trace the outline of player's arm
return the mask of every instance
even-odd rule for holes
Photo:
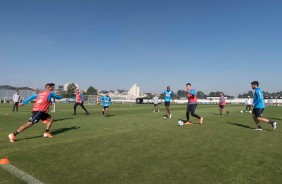
[[[57,95],[53,92],[52,91],[48,97],[48,101],[51,101],[51,98],[58,99],[59,100],[63,98],[62,96]]]
[[[113,103],[112,102],[111,98],[109,96],[109,104]]]
[[[196,96],[196,92],[193,88],[192,90],[188,90],[188,93],[194,96]]]
[[[29,97],[21,103],[18,105],[22,106],[25,105],[29,102],[37,98],[38,96],[38,94],[35,94]]]

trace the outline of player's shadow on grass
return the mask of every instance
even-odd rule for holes
[[[227,123],[237,126],[250,129],[254,130],[254,128],[250,127],[250,126],[238,123],[228,122]],[[263,129],[263,130],[270,131],[272,130],[267,129]]]
[[[73,118],[62,118],[60,119],[55,119],[54,122],[67,120],[70,119],[75,119]]]
[[[77,126],[72,126],[74,127],[64,128],[56,129],[52,131],[52,134],[55,135],[68,131],[73,130],[81,128]]]
[[[54,134],[52,135],[56,135],[70,130],[78,129],[81,127],[75,126],[67,128],[65,128],[56,129],[50,133]],[[36,136],[20,139],[16,139],[19,140],[24,140],[36,138],[41,138],[44,136],[42,135],[38,135],[40,136]]]
[[[250,126],[238,123],[228,122],[226,122],[232,125],[238,126],[241,127],[251,129],[255,129],[251,127]]]
[[[221,114],[217,113],[211,113],[211,114],[219,116]]]

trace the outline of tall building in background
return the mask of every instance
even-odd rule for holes
[[[128,99],[135,99],[140,96],[140,87],[136,85],[138,84],[135,84],[129,89],[128,94]]]

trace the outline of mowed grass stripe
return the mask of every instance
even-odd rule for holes
[[[35,176],[45,183],[172,183],[279,183],[281,176],[281,145],[279,141],[281,137],[281,131],[278,126],[277,131],[273,132],[268,124],[263,126],[271,131],[256,132],[251,129],[255,127],[250,114],[246,113],[242,114],[238,111],[243,107],[237,106],[227,106],[233,113],[229,116],[218,116],[217,106],[198,106],[197,113],[205,115],[206,122],[203,127],[198,124],[190,126],[177,127],[177,120],[185,118],[185,105],[171,105],[173,119],[162,120],[163,108],[161,113],[152,113],[152,105],[131,106],[125,105],[114,105],[111,109],[114,116],[107,118],[101,117],[100,109],[93,109],[93,113],[89,116],[81,115],[73,117],[75,119],[67,119],[55,122],[53,128],[54,130],[76,126],[74,120],[78,120],[80,128],[59,132],[54,139],[44,139],[40,137],[18,141],[17,144],[11,144],[1,139],[1,145],[4,145],[4,150],[17,167]],[[54,114],[56,119],[62,119],[71,117],[72,109],[58,107],[58,111]],[[19,136],[24,137],[41,135],[43,125],[37,125]],[[281,119],[281,108],[268,107],[264,115]],[[51,177],[46,177],[44,171],[48,173]],[[190,118],[197,124],[198,120]]]

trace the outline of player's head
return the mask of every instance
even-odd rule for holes
[[[167,86],[167,91],[170,91],[170,86]]]
[[[191,88],[191,83],[187,83],[186,86],[187,89],[190,90],[191,90],[192,86]]]
[[[106,96],[109,96],[109,92],[107,90],[106,92]]]
[[[45,84],[45,90],[49,90],[50,88],[50,83],[46,83],[48,84]]]
[[[224,93],[222,92],[219,93],[221,94],[219,95],[224,96]]]
[[[250,96],[247,97],[250,98]]]
[[[49,83],[50,87],[51,92],[52,91],[55,90],[55,84],[53,83]]]
[[[78,89],[78,88],[74,91],[78,93],[81,91]]]
[[[250,84],[252,85],[252,89],[254,89],[258,87],[259,86],[259,82],[258,81],[254,81]]]
[[[16,94],[19,94],[19,90],[16,90]]]

